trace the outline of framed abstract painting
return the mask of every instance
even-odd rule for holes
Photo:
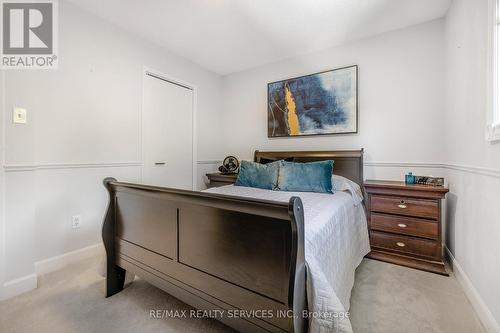
[[[287,137],[315,135],[358,133],[358,98],[357,93],[358,67],[356,65],[274,82],[268,84],[268,137]]]

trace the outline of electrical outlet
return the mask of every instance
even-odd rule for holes
[[[81,224],[81,216],[79,215],[74,215],[76,216],[72,216],[72,227],[73,229],[77,229],[80,228]]]

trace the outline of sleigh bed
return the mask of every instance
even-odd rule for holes
[[[286,202],[215,193],[190,191],[118,182],[112,178],[105,178],[104,183],[110,198],[102,229],[107,261],[106,296],[111,296],[123,290],[126,270],[137,275],[175,297],[201,310],[219,311],[217,319],[241,332],[306,332],[309,326],[307,317],[303,315],[308,307],[306,292],[306,267],[304,229],[304,209],[302,201],[298,196],[293,196]],[[346,151],[274,152],[255,152],[254,160],[258,162],[287,159],[299,162],[335,160],[334,174],[341,175],[361,185],[363,180],[363,149]]]

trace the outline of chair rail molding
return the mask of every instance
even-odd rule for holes
[[[446,164],[442,163],[419,162],[418,162],[364,162],[364,166],[385,167],[411,167],[432,168],[444,168]]]
[[[55,163],[33,164],[8,164],[3,166],[4,172],[20,172],[27,171],[46,170],[69,169],[77,169],[100,168],[110,168],[133,167],[140,167],[143,165],[142,162],[136,161],[130,162],[105,162],[83,163]]]
[[[438,163],[416,162],[365,162],[363,166],[374,167],[384,167],[405,168],[409,167],[422,168],[439,168],[466,172],[476,174],[498,178],[500,178],[500,168],[490,168],[477,166],[473,166],[453,163]]]
[[[446,164],[446,168],[452,170],[462,171],[491,177],[500,178],[500,169],[496,168],[490,168],[475,166],[470,166],[458,164]]]
[[[222,160],[220,159],[211,159],[207,160],[198,160],[197,163],[199,165],[209,164],[208,165],[214,164],[218,164],[222,163]]]
[[[7,164],[3,166],[4,172],[18,172],[42,170],[71,169],[106,168],[143,167],[143,163],[139,161],[130,161],[128,162],[103,162],[81,163],[54,163],[32,164]],[[409,168],[407,167],[424,168],[439,168],[466,172],[499,178],[500,178],[500,168],[491,168],[453,163],[414,162],[373,162],[364,162],[364,167]],[[210,165],[222,163],[222,159],[207,159],[205,160],[197,160],[195,164],[202,165]]]

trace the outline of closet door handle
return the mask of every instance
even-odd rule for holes
[[[165,162],[155,162],[154,164],[157,166],[162,166],[166,164]]]

